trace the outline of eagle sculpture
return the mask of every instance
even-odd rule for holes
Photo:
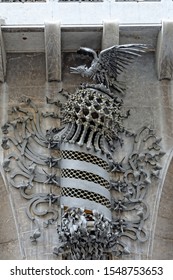
[[[99,55],[92,49],[88,48],[82,47],[76,52],[79,54],[88,55],[92,57],[93,59],[89,68],[85,65],[81,65],[77,67],[70,67],[70,72],[75,74],[79,74],[83,77],[87,77],[93,79],[96,83],[101,84],[107,89],[111,86],[120,92],[124,91],[124,86],[123,88],[121,82],[117,81],[117,78],[120,73],[124,71],[124,69],[138,57],[143,53],[147,52],[151,49],[145,44],[126,44],[124,45],[116,45],[106,49],[102,50]]]

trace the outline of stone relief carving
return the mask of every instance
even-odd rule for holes
[[[115,92],[125,92],[117,78],[120,72],[137,57],[149,50],[146,45],[122,45],[103,50],[97,58],[95,51],[81,47],[79,53],[92,55],[94,59],[90,68],[86,68],[86,66],[72,67],[71,72],[94,78],[96,83],[83,84],[73,93],[61,92],[66,100],[63,104],[58,100],[46,97],[50,110],[43,113],[32,100],[24,97],[20,101],[20,106],[13,107],[9,115],[9,121],[2,126],[3,135],[2,146],[6,151],[6,157],[2,166],[7,174],[10,185],[19,190],[22,197],[29,201],[26,211],[28,218],[32,220],[35,225],[35,231],[30,238],[33,243],[37,243],[41,234],[40,218],[44,217],[43,222],[45,227],[57,221],[57,231],[59,242],[53,253],[68,259],[106,259],[110,254],[119,257],[123,254],[130,254],[127,240],[146,242],[148,235],[144,222],[149,218],[149,208],[146,200],[147,192],[153,178],[158,178],[161,169],[160,160],[164,154],[160,145],[161,139],[157,137],[154,130],[149,126],[144,126],[136,132],[131,132],[125,126],[123,121],[129,117],[130,111],[123,112],[123,101]],[[130,139],[133,147],[132,151],[119,161],[116,155],[118,146],[123,149],[124,141],[126,137]],[[57,127],[46,128],[45,123],[47,118],[57,120]],[[44,186],[47,192],[36,193],[36,185]],[[41,209],[40,205],[45,205]]]
[[[125,88],[117,79],[118,76],[136,57],[140,56],[140,54],[145,52],[149,50],[149,49],[146,45],[142,44],[135,45],[135,44],[127,44],[125,45],[116,45],[101,51],[98,57],[97,54],[93,49],[81,47],[77,52],[82,55],[90,55],[93,59],[91,65],[89,68],[84,65],[79,66],[75,68],[76,67],[70,67],[71,73],[79,74],[83,77],[87,77],[91,78],[102,87],[102,89],[106,88],[110,95],[111,95],[110,86],[119,91],[123,92]]]

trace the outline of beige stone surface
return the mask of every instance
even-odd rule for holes
[[[4,41],[1,28],[1,21],[0,24],[0,82],[4,82],[6,75],[6,54],[4,46]]]
[[[159,207],[156,225],[155,232],[155,237],[153,243],[153,253],[152,258],[155,259],[165,259],[172,260],[173,258],[173,222],[172,213],[173,205],[172,192],[173,170],[173,160],[171,160],[166,176],[164,183],[161,197]]]
[[[103,26],[102,43],[102,50],[119,44],[119,25],[118,21],[114,21],[116,20],[112,21],[105,21],[103,22]]]
[[[16,224],[16,216],[15,211],[11,202],[11,196],[7,189],[6,189],[2,176],[0,176],[0,214],[1,212],[0,219],[0,260],[3,259],[21,259],[22,257],[18,236],[18,234]]]
[[[173,22],[171,21],[163,21],[162,23],[162,27],[158,37],[157,47],[156,60],[157,70],[158,78],[159,80],[166,79],[172,80],[173,76],[173,55],[172,46],[173,40],[172,42],[173,28]]]
[[[0,246],[0,260],[19,260],[24,259],[21,256],[20,250],[18,242],[18,240],[12,240],[14,241],[9,241],[6,243],[1,243]]]
[[[47,81],[56,81],[60,82],[61,80],[61,26],[60,22],[52,23],[46,22],[45,27],[45,45],[46,65],[46,75]]]

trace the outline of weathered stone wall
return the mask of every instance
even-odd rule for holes
[[[17,223],[16,211],[15,211],[12,198],[10,193],[7,189],[4,183],[2,176],[0,178],[0,210],[1,214],[0,221],[0,248],[1,252],[0,255],[0,259],[20,259],[22,258],[22,254],[19,242],[18,235],[18,229],[16,225]]]
[[[127,90],[126,94],[123,98],[124,102],[124,107],[131,110],[130,116],[125,125],[135,131],[145,124],[150,126],[156,130],[157,137],[162,137],[162,147],[166,154],[162,160],[163,169],[159,180],[155,180],[149,189],[147,201],[150,207],[150,216],[145,225],[149,233],[149,239],[146,243],[132,242],[128,241],[133,252],[129,255],[122,258],[127,259],[172,259],[173,236],[171,222],[173,218],[171,209],[172,205],[171,179],[172,163],[167,171],[166,167],[173,145],[173,97],[172,92],[173,82],[167,80],[159,81],[157,77],[155,62],[155,52],[150,52],[137,59],[134,64],[129,66],[128,71],[119,77],[127,84]],[[80,76],[74,76],[69,73],[69,67],[83,64],[84,60],[80,58],[74,53],[62,53],[62,83],[52,82],[46,82],[45,53],[31,53],[29,54],[7,54],[7,75],[5,83],[0,84],[0,94],[1,124],[3,125],[8,116],[7,110],[12,106],[16,105],[21,96],[26,96],[32,99],[41,109],[46,111],[49,105],[46,102],[46,96],[53,97],[59,97],[58,93],[62,87],[69,92],[73,92],[83,80]],[[57,245],[56,224],[51,225],[44,230],[36,245],[33,245],[30,240],[30,236],[34,229],[34,225],[27,217],[25,213],[26,206],[26,202],[20,195],[17,189],[11,187],[1,178],[2,193],[1,198],[1,219],[0,224],[1,242],[0,241],[1,252],[0,259],[56,259],[56,256],[52,254],[53,248]],[[120,38],[120,43],[150,43],[155,47],[157,43],[157,33],[147,34],[143,30],[140,37],[135,34],[125,33]],[[124,152],[130,152],[131,147],[126,145]],[[1,150],[1,163],[3,160],[3,150]],[[53,125],[58,126],[57,120],[55,120]]]
[[[173,259],[173,223],[172,214],[173,202],[171,192],[172,194],[172,187],[173,171],[173,167],[172,152],[170,155],[170,159],[171,161],[168,160],[168,168],[166,173],[165,171],[165,175],[166,177],[164,181],[163,179],[163,188],[161,196],[160,201],[157,218],[156,220],[155,237],[153,240],[152,249],[152,259]]]

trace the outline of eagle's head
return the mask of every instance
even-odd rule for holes
[[[76,74],[80,74],[83,78],[85,76],[86,70],[86,68],[87,70],[86,65],[80,65],[82,66],[74,67],[70,67],[70,73]]]

